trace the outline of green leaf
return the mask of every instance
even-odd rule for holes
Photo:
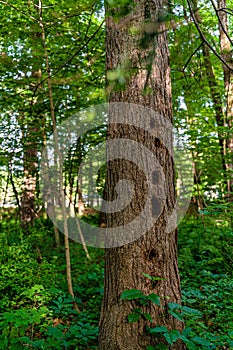
[[[164,333],[163,335],[168,343],[170,345],[171,345],[177,341],[180,337],[180,334],[178,330],[174,330],[169,333]]]
[[[164,280],[166,279],[158,276],[152,276],[148,274],[144,273],[143,274],[144,276],[149,279],[153,281],[159,281]]]
[[[137,313],[142,314],[142,310],[139,308],[135,308],[131,311]]]
[[[20,337],[20,341],[25,344],[27,344],[27,345],[32,343],[29,337],[25,336],[21,336],[23,337]]]
[[[49,326],[48,328],[47,335],[51,336],[56,339],[59,340],[60,340],[64,338],[64,334],[62,330],[57,327],[55,327]]]
[[[147,297],[143,295],[143,297],[139,298],[139,303],[142,305],[148,305],[148,301]]]
[[[163,344],[160,344],[158,345],[153,349],[158,350],[169,350],[169,347],[167,345]]]
[[[182,333],[183,336],[188,337],[189,337],[192,331],[190,327],[188,327],[184,329]]]
[[[176,342],[180,337],[180,332],[177,330],[173,330],[170,332],[170,336],[173,342]]]
[[[211,346],[211,342],[210,342],[206,339],[201,337],[195,336],[196,337],[192,338],[192,342],[193,341],[197,344],[207,346]]]
[[[183,342],[188,343],[189,343],[190,340],[184,335],[182,334],[181,333],[180,337]]]
[[[32,343],[33,346],[39,349],[44,349],[45,347],[44,348],[45,344],[45,340],[43,339],[39,340],[37,340],[33,342]]]
[[[180,309],[183,307],[181,305],[174,302],[170,302],[169,301],[168,306],[170,310]]]
[[[152,322],[153,320],[150,314],[148,313],[143,313],[143,315],[148,321]]]
[[[159,296],[153,293],[149,295],[146,297],[146,298],[151,301],[156,305],[159,305],[160,304],[160,300]]]
[[[159,327],[151,328],[149,330],[150,334],[167,333],[168,331],[166,327],[164,326],[157,326]]]
[[[133,323],[138,321],[140,319],[141,315],[140,313],[133,313],[129,314],[127,318],[128,318],[129,323]]]
[[[202,312],[201,312],[198,310],[192,308],[186,307],[188,306],[183,306],[182,309],[183,313],[188,315],[192,315],[201,317],[202,316]]]
[[[172,346],[173,342],[172,338],[169,333],[164,333],[163,335],[170,346],[171,344]]]
[[[127,290],[123,291],[121,295],[120,300],[132,300],[140,298],[144,296],[141,290],[131,289],[132,290]]]
[[[172,316],[180,321],[183,321],[182,315],[179,313],[177,313],[173,311],[169,310],[168,313],[172,315]]]
[[[152,280],[152,276],[148,275],[150,274],[143,273],[144,276],[151,280]]]

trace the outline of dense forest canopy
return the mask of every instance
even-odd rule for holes
[[[0,68],[1,121],[0,136],[1,143],[0,160],[0,224],[1,266],[0,287],[2,298],[0,305],[0,349],[139,349],[233,349],[232,295],[233,191],[233,59],[232,48],[233,4],[231,0],[199,0],[151,1],[147,0],[65,1],[46,0],[0,1]],[[150,215],[149,211],[137,240],[121,240],[119,246],[104,251],[103,246],[112,247],[96,238],[93,244],[87,237],[100,229],[105,234],[110,227],[123,227],[134,219],[145,204],[149,186],[145,175],[133,162],[105,162],[106,140],[130,139],[147,147],[158,158],[166,191],[162,206],[151,196],[152,215],[158,219],[152,230],[146,230]],[[144,122],[150,113],[148,107],[170,123],[165,135],[173,124],[175,158],[169,156],[157,136],[152,140],[147,129],[129,122],[125,116],[135,103],[134,113],[143,115]],[[131,200],[126,210],[118,210],[118,214],[104,213],[103,199],[109,202],[117,199],[117,183],[126,177],[135,186],[132,198],[125,190],[125,200]],[[183,219],[178,226],[178,261],[176,224],[167,236],[166,228],[177,198],[178,202],[178,219]],[[126,104],[117,110],[123,124],[117,122],[115,106],[121,103]],[[130,151],[125,143],[125,159],[129,160]],[[154,185],[160,176],[154,171]],[[151,130],[162,125],[150,123]],[[89,226],[91,234],[83,230]]]

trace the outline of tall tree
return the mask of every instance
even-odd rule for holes
[[[125,290],[132,289],[140,289],[147,295],[153,292],[161,297],[161,308],[152,303],[143,307],[143,311],[149,313],[153,320],[153,325],[164,325],[170,329],[182,330],[182,323],[168,313],[167,303],[172,301],[180,304],[181,295],[177,259],[177,231],[166,233],[166,225],[175,203],[174,173],[173,162],[164,145],[147,133],[135,126],[112,124],[108,131],[109,138],[127,138],[142,144],[156,154],[165,175],[165,185],[167,189],[167,198],[161,214],[155,225],[139,239],[130,244],[115,248],[106,249],[105,278],[104,297],[100,322],[99,344],[101,349],[117,349],[140,350],[149,345],[158,345],[162,340],[147,333],[145,326],[149,323],[142,318],[136,323],[127,323],[127,316],[135,306],[134,301],[125,301],[120,300],[121,293]],[[122,6],[107,8],[106,31],[106,44],[107,56],[106,60],[107,74],[111,79],[115,73],[116,80],[108,86],[109,102],[128,102],[151,108],[167,120],[172,121],[171,87],[170,80],[169,54],[167,45],[165,17],[167,12],[165,1],[160,0],[152,1],[145,0],[141,1],[136,0],[127,3]],[[107,170],[106,196],[108,200],[114,200],[114,188],[119,179],[126,178],[135,184],[137,194],[133,199],[131,206],[131,213],[127,210],[116,215],[107,216],[107,226],[124,226],[129,220],[138,215],[144,203],[147,189],[140,171],[128,162],[118,160],[108,163]],[[144,273],[156,278],[158,283],[153,283],[144,277]],[[185,348],[183,344],[177,342],[171,349],[181,349]],[[123,74],[123,78],[118,76],[119,70]],[[124,88],[118,86],[123,82]]]
[[[33,96],[30,101],[27,112],[23,114],[19,121],[23,135],[22,139],[23,149],[23,168],[24,175],[21,198],[21,214],[20,212],[21,225],[27,233],[29,226],[33,225],[36,214],[36,190],[38,175],[38,152],[40,147],[42,136],[41,132],[44,126],[44,112],[38,96]],[[41,34],[37,23],[30,23],[30,32],[31,37],[29,41],[37,43],[31,46],[32,58],[32,66],[31,77],[33,82],[30,87],[31,93],[33,95],[35,90],[35,86],[41,82],[42,76],[42,70],[41,70],[43,58],[41,56],[42,47],[41,42]],[[30,8],[30,2],[28,4]]]
[[[233,124],[233,82],[232,47],[233,42],[229,33],[229,25],[227,9],[227,0],[218,0],[218,8],[216,12],[218,16],[220,40],[221,53],[222,57],[227,64],[223,64],[224,78],[224,82],[226,102],[226,122],[229,128],[229,131],[227,141],[227,148],[229,153],[228,162],[227,166],[229,171],[228,192],[230,198],[233,198],[233,165],[232,161],[233,147],[233,134],[232,130]]]
[[[227,166],[226,145],[226,137],[231,129],[226,125],[224,89],[224,76],[221,63],[226,62],[226,59],[221,53],[219,46],[219,38],[214,34],[219,32],[219,13],[213,0],[208,2],[188,0],[189,10],[189,14],[185,5],[182,12],[180,8],[180,16],[185,22],[177,23],[176,29],[169,33],[170,37],[173,92],[173,101],[175,120],[175,124],[182,133],[186,130],[186,134],[189,138],[189,146],[192,153],[196,154],[195,161],[199,184],[198,185],[199,190],[197,191],[206,205],[211,196],[218,196],[218,198],[224,198],[226,194],[227,183],[230,175],[226,170]],[[226,70],[230,68],[230,60],[228,66],[224,64]],[[209,193],[204,199],[204,194]],[[179,10],[176,7],[176,14]]]

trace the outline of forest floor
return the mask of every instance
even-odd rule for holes
[[[64,349],[77,350],[97,349],[98,323],[103,293],[104,267],[104,253],[103,249],[88,248],[91,259],[87,259],[82,246],[74,242],[70,242],[73,284],[76,302],[81,311],[79,314],[73,307],[73,301],[67,292],[65,255],[63,246],[57,249],[54,245],[53,229],[51,224],[48,220],[39,219],[28,236],[24,236],[16,220],[4,219],[0,225],[1,264],[0,287],[1,296],[0,305],[0,350],[49,349],[59,350]],[[179,247],[178,251],[182,290],[187,343],[188,349],[233,349],[233,286],[232,263],[233,230],[229,226],[229,221],[221,211],[206,211],[201,214],[186,217],[179,227]],[[96,216],[89,216],[89,221],[96,225]]]

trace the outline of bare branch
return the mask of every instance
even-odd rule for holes
[[[4,5],[6,5],[12,8],[18,12],[29,18],[34,21],[38,23],[39,23],[39,20],[32,16],[26,13],[15,6],[11,4],[6,1],[4,1],[0,0],[0,4],[1,3]]]
[[[221,10],[222,9],[217,9],[217,8],[213,0],[211,0],[211,2],[217,16],[219,22],[223,30],[223,31],[227,37],[232,46],[233,46],[233,42],[230,37],[223,23],[222,22],[221,17],[220,19],[219,13]]]
[[[232,16],[233,14],[233,10],[232,10],[228,8],[220,8],[222,9],[218,9],[218,11],[221,11],[226,13]]]
[[[199,45],[191,55],[184,66],[182,70],[184,72],[192,58],[198,51],[201,47],[203,44],[202,42],[200,45],[199,43]]]
[[[233,71],[233,67],[229,66],[225,59],[223,59],[221,55],[215,50],[206,38],[199,25],[192,10],[192,8],[189,0],[187,0],[191,16],[202,40],[210,49],[219,60],[231,71]]]
[[[59,22],[65,22],[67,19],[75,17],[80,16],[81,10],[80,11],[72,14],[69,14],[57,19],[55,22],[49,24],[45,24],[44,26],[46,29],[51,27],[55,25]],[[92,5],[84,9],[87,10],[91,10],[93,9],[93,13],[92,11],[93,14],[95,10],[95,7],[94,10],[92,6]]]
[[[62,69],[76,57],[95,36],[99,31],[103,25],[105,21],[104,19],[97,29],[86,41],[78,50],[59,67],[51,74],[45,78],[38,84],[35,87],[34,93],[33,97],[34,97],[38,88],[46,81],[52,77],[53,77],[59,73]]]

